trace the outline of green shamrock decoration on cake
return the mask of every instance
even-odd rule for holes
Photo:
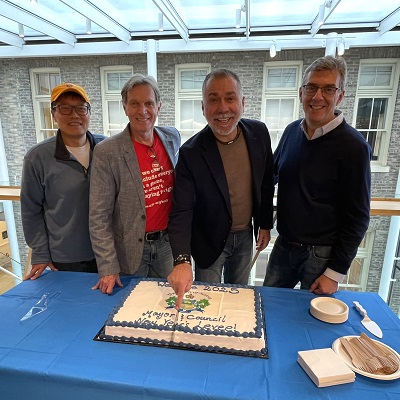
[[[173,296],[166,299],[166,304],[167,302],[168,306],[173,307],[176,305],[177,297],[175,296]]]
[[[209,301],[206,299],[202,299],[196,302],[196,308],[204,309],[206,307],[210,305]]]

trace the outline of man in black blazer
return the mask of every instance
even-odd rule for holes
[[[180,149],[176,173],[172,211],[169,218],[168,231],[174,259],[174,268],[167,279],[178,296],[178,308],[185,292],[189,290],[193,281],[191,262],[192,256],[195,262],[195,280],[205,282],[221,282],[223,273],[225,283],[247,284],[249,280],[254,233],[257,249],[262,250],[268,245],[272,226],[273,202],[274,187],[272,170],[273,162],[269,132],[264,123],[255,120],[243,119],[244,99],[240,81],[237,75],[229,70],[221,69],[209,73],[203,82],[202,95],[202,109],[208,125],[185,143]]]

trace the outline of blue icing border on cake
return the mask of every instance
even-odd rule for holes
[[[196,290],[196,286],[200,285],[212,287],[224,287],[235,288],[252,289],[254,294],[254,301],[256,325],[253,332],[246,332],[215,330],[203,329],[193,329],[181,326],[179,324],[174,327],[168,327],[154,323],[150,324],[142,324],[125,321],[114,322],[113,319],[116,314],[124,304],[126,300],[137,285],[143,281],[162,282],[169,286],[168,282],[164,279],[156,278],[140,278],[131,282],[127,288],[126,293],[119,302],[113,309],[106,322],[106,326],[125,326],[150,330],[171,331],[179,331],[187,333],[192,333],[204,335],[248,337],[257,338],[261,338],[264,325],[264,312],[262,299],[258,287],[246,285],[217,283],[193,282],[192,288]],[[155,339],[139,337],[118,337],[102,334],[100,335],[102,339],[124,342],[169,346],[176,346],[180,348],[208,351],[224,354],[231,353],[241,355],[247,355],[259,357],[265,357],[268,355],[266,330],[264,332],[264,347],[260,350],[244,350],[215,346],[207,346],[188,343],[169,341],[162,339]]]
[[[120,300],[116,306],[113,309],[106,321],[105,325],[110,326],[123,326],[150,330],[157,329],[161,331],[174,331],[174,327],[167,327],[163,325],[159,325],[154,323],[150,324],[140,324],[135,322],[129,321],[113,321],[114,317],[117,313],[123,306],[125,302],[130,295],[134,289],[140,282],[144,281],[168,282],[164,279],[158,278],[144,278],[136,279],[130,283],[126,289],[126,293]]]

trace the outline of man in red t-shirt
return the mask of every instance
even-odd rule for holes
[[[172,204],[172,193],[174,181],[174,168],[176,164],[180,142],[180,133],[174,127],[154,127],[161,107],[160,92],[156,82],[153,77],[134,74],[124,86],[121,92],[124,110],[130,122],[122,132],[104,141],[104,145],[94,152],[91,176],[90,203],[90,231],[93,248],[96,256],[100,279],[93,289],[100,289],[102,293],[111,294],[115,285],[122,286],[120,274],[166,278],[172,269],[172,254],[166,229]]]

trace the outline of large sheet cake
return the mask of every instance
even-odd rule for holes
[[[143,278],[132,282],[126,295],[114,309],[107,321],[100,339],[123,342],[147,344],[241,355],[267,358],[267,351],[264,316],[261,297],[256,287],[221,284],[206,284],[195,282],[190,291],[186,293],[179,313],[175,308],[177,298],[173,290],[165,280]]]

